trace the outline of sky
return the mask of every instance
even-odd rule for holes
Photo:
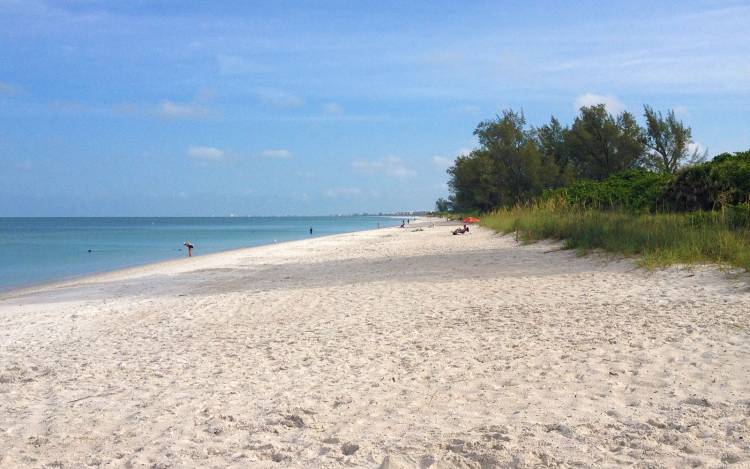
[[[137,216],[316,215],[432,209],[437,198],[448,194],[446,169],[457,155],[474,148],[473,128],[509,107],[524,112],[530,125],[543,125],[552,115],[569,124],[580,106],[605,102],[611,112],[632,111],[642,121],[643,103],[663,111],[671,109],[692,128],[696,144],[713,154],[750,148],[750,2],[717,0],[645,1],[314,1],[58,0],[0,0],[0,216]]]

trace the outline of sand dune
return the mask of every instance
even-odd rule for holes
[[[576,256],[547,243],[519,246],[511,239],[478,229],[470,235],[450,236],[450,227],[425,225],[424,231],[389,229],[341,235],[186,259],[0,295],[0,467],[480,467],[685,467],[750,466],[750,280],[711,268],[673,269],[648,273],[628,261]]]

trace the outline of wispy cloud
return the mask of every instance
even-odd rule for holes
[[[434,164],[439,168],[442,169],[446,169],[453,165],[453,164],[455,160],[452,158],[445,157],[441,156],[434,156],[432,159]]]
[[[411,177],[416,175],[415,171],[407,167],[403,161],[398,157],[393,155],[374,160],[360,159],[353,161],[350,165],[357,171],[368,174],[375,174],[379,173],[400,179]]]
[[[256,96],[266,105],[278,108],[294,108],[303,106],[306,102],[302,98],[287,92],[280,90],[268,88],[262,88],[255,91]]]
[[[47,109],[55,114],[59,114],[75,116],[94,115],[107,116],[117,116],[119,117],[131,115],[139,115],[142,111],[142,107],[133,103],[127,103],[92,105],[81,101],[59,100],[55,100],[47,103]]]
[[[576,111],[585,106],[587,107],[600,104],[604,104],[608,112],[612,114],[617,114],[625,110],[625,105],[613,95],[602,95],[591,93],[587,93],[577,96],[574,103],[574,108]]]
[[[344,108],[340,105],[338,103],[332,102],[330,103],[326,103],[323,107],[325,114],[332,115],[340,115],[344,113]]]
[[[462,147],[455,152],[453,157],[437,156],[432,157],[433,164],[439,168],[445,170],[452,166],[458,156],[464,155],[468,155],[472,150],[467,147]]]
[[[290,159],[294,156],[292,154],[289,150],[283,149],[268,149],[261,152],[261,156],[265,158],[278,159]]]
[[[185,119],[204,118],[211,115],[211,110],[202,104],[194,103],[179,103],[168,100],[162,100],[159,104],[156,110],[156,114],[167,119]]]
[[[190,146],[187,150],[187,154],[189,157],[201,160],[219,161],[225,159],[226,155],[224,151],[220,149],[215,147],[203,146]]]
[[[676,116],[685,118],[690,116],[690,112],[688,108],[685,106],[681,105],[679,106],[674,106],[673,110]]]

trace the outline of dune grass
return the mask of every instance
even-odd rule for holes
[[[596,249],[627,256],[637,256],[641,265],[647,268],[652,268],[678,264],[703,264],[710,263],[741,268],[750,272],[750,206],[728,207],[719,211],[682,213],[646,214],[636,214],[623,211],[606,211],[569,207],[559,201],[547,200],[523,206],[498,210],[482,217],[482,225],[504,233],[516,232],[520,240],[531,241],[546,239],[562,240],[565,248],[579,250],[583,252]]]

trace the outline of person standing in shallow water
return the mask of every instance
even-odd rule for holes
[[[188,241],[186,241],[182,244],[188,249],[188,257],[192,257],[192,250],[194,247],[195,246]]]
[[[310,235],[314,234],[313,233],[313,229],[311,226],[309,230]]]

